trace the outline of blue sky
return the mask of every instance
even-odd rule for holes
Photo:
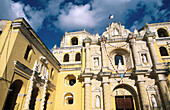
[[[0,9],[0,19],[6,19],[13,20],[19,17],[24,17],[29,23],[50,50],[56,43],[58,48],[60,45],[60,40],[62,36],[63,36],[65,32],[79,31],[85,29],[92,34],[99,33],[100,36],[105,30],[109,23],[113,22],[121,22],[125,27],[133,32],[134,28],[139,29],[147,23],[167,22],[170,18],[170,0],[1,0]],[[108,18],[110,14],[114,14],[114,19],[109,20]]]

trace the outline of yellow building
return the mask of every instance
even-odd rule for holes
[[[100,37],[99,34],[93,35],[85,31],[86,30],[66,33],[61,39],[60,48],[55,45],[53,49],[53,55],[26,21],[22,18],[18,18],[13,21],[5,20],[0,20],[0,86],[1,90],[0,95],[0,110],[71,110],[169,110],[170,106],[170,74],[169,76],[170,68],[170,22],[147,24],[139,30],[135,30],[132,32],[119,23],[113,23],[108,26]]]
[[[61,67],[59,70],[58,78],[56,88],[57,88],[55,109],[58,110],[127,110],[169,110],[170,106],[170,96],[169,92],[170,88],[169,86],[170,77],[169,73],[170,61],[170,22],[160,23],[148,24],[139,30],[134,30],[134,32],[131,32],[119,23],[113,23],[108,26],[101,36],[97,35],[92,35],[85,31],[86,30],[75,32],[65,33],[61,40],[60,49],[54,46],[53,51],[54,56],[60,61]]]
[[[14,20],[14,22],[7,20],[0,20],[0,86],[1,90],[0,95],[0,110],[27,110],[31,109],[40,110],[53,110],[54,108],[56,92],[57,79],[58,71],[60,67],[60,63],[57,60],[47,48],[27,22],[23,18],[19,18]]]

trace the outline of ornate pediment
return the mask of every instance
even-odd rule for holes
[[[113,24],[109,24],[109,25],[106,29],[106,31],[101,35],[104,36],[108,38],[122,37],[126,37],[130,34],[128,33],[132,33],[127,29],[126,30],[124,25],[123,27],[119,21],[119,23],[115,22],[111,23]]]

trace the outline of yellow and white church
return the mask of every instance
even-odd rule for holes
[[[59,49],[56,45],[52,48],[53,53],[48,49],[31,27],[23,18],[18,18],[13,21],[7,20],[0,20],[0,86],[1,90],[0,95],[0,109],[5,110],[170,110],[170,48],[170,22],[147,24],[140,29],[133,32],[127,29],[120,23],[114,22],[108,25],[105,32],[101,35],[97,34],[95,35],[89,33],[85,30],[74,32],[65,32],[61,40]]]

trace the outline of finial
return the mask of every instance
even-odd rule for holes
[[[56,43],[53,48],[56,49],[57,47]]]

